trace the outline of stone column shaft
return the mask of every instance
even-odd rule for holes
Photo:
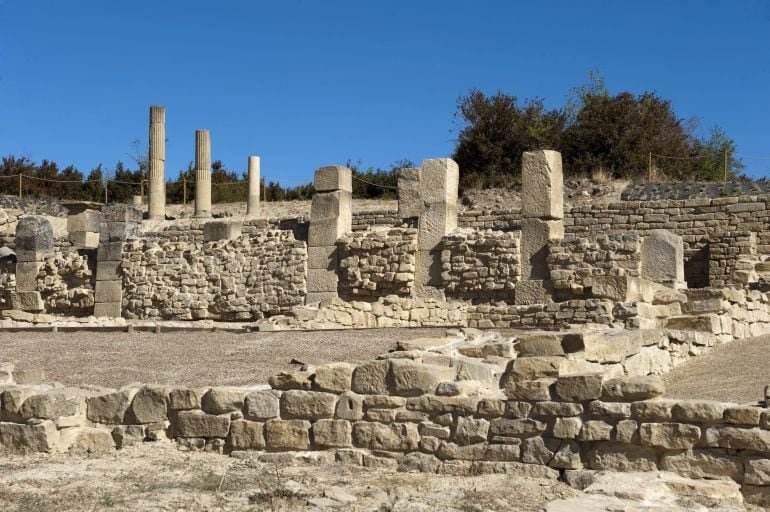
[[[247,216],[258,216],[260,212],[260,156],[249,156],[248,161],[248,188],[247,211]]]
[[[195,146],[196,156],[195,162],[196,176],[195,205],[195,217],[202,218],[211,217],[211,155],[209,130],[196,130],[196,142]]]
[[[149,150],[149,169],[148,214],[151,219],[165,219],[165,108],[161,106],[150,106]]]

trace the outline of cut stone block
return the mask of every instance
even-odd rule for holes
[[[548,280],[527,280],[517,282],[514,291],[514,304],[519,305],[526,305],[551,303],[553,290]]]
[[[122,289],[121,282],[116,280],[117,281],[97,281],[95,292],[95,303],[116,302],[122,302]]]
[[[53,232],[50,222],[42,216],[31,215],[22,217],[17,224],[15,241],[17,261],[40,261],[45,254],[53,251]]]
[[[307,252],[308,250],[307,269],[319,269],[331,271],[336,271],[337,267],[337,255],[338,253],[336,245],[330,245],[328,246],[308,247]]]
[[[425,203],[445,203],[450,204],[456,207],[458,198],[459,178],[459,167],[454,160],[447,158],[440,158],[438,159],[429,159],[423,161],[420,177],[420,182],[421,200]]]
[[[93,232],[98,233],[100,230],[100,224],[102,221],[102,217],[100,213],[94,210],[86,210],[76,215],[71,215],[67,217],[67,231],[71,233],[74,232]]]
[[[307,288],[308,292],[337,292],[338,277],[334,271],[329,271],[321,269],[308,269],[307,274]]]
[[[131,238],[135,238],[139,236],[139,226],[137,223],[125,222],[114,222],[102,222],[100,232],[100,242],[106,242],[123,241]]]
[[[106,242],[100,243],[97,254],[97,261],[119,261],[122,259],[123,249],[123,241],[115,241],[113,242]]]
[[[141,209],[125,204],[106,205],[101,211],[102,223],[109,222],[133,223],[137,224],[142,222],[142,213]]]
[[[418,217],[421,213],[422,207],[422,201],[420,195],[420,168],[404,168],[400,170],[398,181],[398,214],[400,218]]]
[[[16,280],[16,291],[19,292],[35,291],[37,287],[37,278],[42,264],[38,262],[22,262],[20,261],[16,263],[16,270],[15,274]]]
[[[549,279],[547,260],[549,244],[564,238],[564,226],[563,221],[557,220],[522,219],[521,249],[521,280],[536,279]]]
[[[96,272],[96,277],[97,281],[116,281],[121,278],[120,271],[121,261],[97,261]]]
[[[68,234],[68,239],[73,246],[83,248],[96,248],[99,246],[100,238],[100,232],[74,231],[70,231]]]
[[[315,170],[313,186],[315,192],[343,191],[352,193],[352,169],[342,166],[326,166]]]
[[[684,256],[683,237],[662,229],[649,231],[643,241],[641,250],[642,268],[642,277],[649,280],[678,288],[686,287],[684,275]]]
[[[335,291],[328,291],[326,292],[308,292],[305,297],[305,304],[316,304],[322,301],[338,297],[338,293]]]
[[[243,221],[212,221],[204,224],[204,241],[233,240],[241,236],[243,225]]]
[[[109,302],[107,303],[96,303],[94,307],[94,316],[98,317],[113,318],[120,318],[122,315],[122,302]]]
[[[39,292],[33,291],[28,291],[26,292],[13,292],[9,293],[9,297],[11,305],[11,309],[23,311],[35,312],[44,311],[44,303]]]
[[[351,193],[346,191],[315,193],[312,198],[308,242],[308,246],[330,246],[335,245],[336,241],[344,235],[352,230],[352,216]]]
[[[456,203],[445,203],[425,203],[421,212],[418,224],[418,246],[421,251],[430,250],[439,250],[442,238],[456,229],[458,222],[457,208]]]
[[[524,152],[522,158],[522,215],[526,217],[546,219],[563,219],[563,179],[561,153],[547,149],[533,152]]]

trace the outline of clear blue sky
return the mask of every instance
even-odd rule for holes
[[[414,1],[213,1],[0,0],[0,154],[53,160],[62,165],[74,164],[85,173],[100,162],[112,169],[119,159],[130,163],[131,141],[148,137],[148,106],[159,103],[167,108],[167,175],[173,177],[194,158],[194,129],[210,128],[213,159],[221,159],[229,169],[243,171],[249,154],[261,155],[263,175],[289,185],[307,181],[318,166],[360,160],[364,166],[385,166],[404,157],[414,161],[450,155],[454,147],[453,115],[458,97],[474,86],[491,93],[500,90],[522,97],[543,96],[550,107],[562,106],[571,87],[583,82],[586,70],[599,68],[611,92],[652,90],[672,100],[680,118],[698,117],[704,132],[715,123],[725,128],[744,154],[770,156],[770,2],[766,0],[722,1]],[[744,160],[752,176],[770,175],[770,160]]]

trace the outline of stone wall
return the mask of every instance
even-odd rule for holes
[[[194,388],[135,385],[117,390],[102,391],[34,385],[40,380],[3,364],[0,376],[7,383],[0,395],[0,448],[12,452],[108,452],[138,443],[172,439],[184,450],[201,450],[238,455],[248,450],[264,461],[286,460],[279,453],[314,452],[316,460],[452,475],[512,473],[566,480],[592,480],[595,471],[667,471],[692,478],[727,479],[738,482],[747,501],[770,505],[770,411],[764,407],[707,401],[665,399],[663,382],[656,376],[614,377],[601,373],[573,373],[526,362],[539,347],[569,347],[586,339],[532,337],[515,340],[469,333],[447,339],[400,342],[395,351],[363,364],[332,363],[272,376],[269,391],[243,387]]]
[[[303,303],[305,292],[305,269],[307,254],[305,243],[294,239],[291,232],[269,230],[227,241],[193,242],[145,239],[129,242],[124,247],[122,267],[124,303],[124,314],[129,318],[154,318],[186,320],[208,318],[226,320],[250,320],[287,311],[292,306]]]
[[[709,277],[709,283],[711,287],[736,286],[741,287],[752,281],[756,281],[755,265],[757,261],[757,241],[755,233],[744,231],[737,231],[733,232],[727,232],[711,238],[708,245]]]
[[[520,234],[515,232],[463,230],[444,237],[442,241],[443,248],[441,257],[442,265],[441,279],[447,297],[466,300],[505,300],[512,301],[513,290],[520,277]]]
[[[93,314],[96,262],[96,255],[94,250],[66,250],[56,249],[52,255],[46,256],[40,269],[37,280],[37,288],[40,292],[45,305],[45,312],[52,314],[81,317]]]
[[[458,226],[464,228],[470,228],[482,230],[512,231],[521,229],[521,219],[522,217],[520,208],[513,208],[509,210],[478,210],[474,209],[461,211],[458,215]]]
[[[547,258],[550,275],[554,288],[567,298],[591,297],[595,281],[599,292],[600,282],[604,277],[618,277],[622,276],[637,277],[641,276],[641,238],[637,233],[625,234],[602,235],[592,238],[571,237],[551,244]]]
[[[352,227],[353,231],[360,231],[370,229],[376,227],[391,227],[400,226],[403,221],[399,215],[397,210],[376,210],[372,211],[365,211],[353,212],[352,217]]]
[[[344,237],[337,242],[339,280],[338,287],[340,296],[349,298],[364,297],[377,297],[391,295],[409,296],[413,292],[415,273],[415,260],[417,249],[417,230],[413,228],[393,228],[370,231],[358,231]]]

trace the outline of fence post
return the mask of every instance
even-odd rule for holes
[[[728,156],[727,149],[725,146],[724,153],[724,177],[723,181],[726,183],[727,182],[728,174]]]
[[[22,177],[23,175],[21,171],[19,172],[18,189],[18,194],[20,200],[22,197]]]
[[[649,152],[648,167],[648,182],[651,182],[652,180],[652,154],[653,153]]]
[[[186,179],[184,179],[182,180],[183,184],[183,205],[186,205],[187,192]]]
[[[106,180],[105,183],[104,191],[105,199],[105,204],[108,204],[108,186],[109,180]]]

